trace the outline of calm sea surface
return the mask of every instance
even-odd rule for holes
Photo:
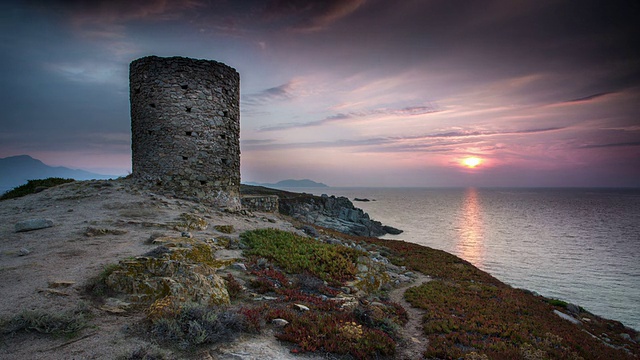
[[[328,188],[324,189],[289,189],[293,191],[341,196],[376,199],[370,202],[354,202],[374,219],[403,230],[403,234],[384,238],[399,239],[443,250],[459,256],[514,287],[529,289],[547,297],[557,298],[577,304],[593,313],[623,322],[627,326],[640,330],[640,189],[473,189],[387,188]]]

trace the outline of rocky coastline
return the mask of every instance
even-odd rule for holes
[[[242,185],[241,190],[242,195],[276,195],[279,199],[279,212],[294,219],[310,224],[335,230],[348,235],[377,237],[387,234],[397,235],[403,232],[401,230],[372,219],[361,209],[356,207],[348,198],[324,194],[320,196],[304,193],[297,193],[258,186]]]
[[[220,359],[225,360],[284,359],[467,359],[512,358],[637,359],[640,354],[640,335],[620,323],[598,317],[584,309],[506,285],[467,262],[445,252],[410,243],[342,233],[338,230],[371,231],[366,219],[348,199],[281,192],[273,189],[250,189],[246,192],[281,196],[281,213],[221,211],[198,202],[140,189],[126,179],[111,181],[88,181],[65,184],[16,199],[0,201],[0,274],[0,287],[5,301],[0,302],[0,357],[10,359],[90,358],[95,359]],[[334,228],[319,226],[323,223],[340,224]]]

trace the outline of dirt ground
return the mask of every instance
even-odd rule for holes
[[[60,312],[77,308],[81,304],[89,304],[93,318],[89,328],[83,330],[78,337],[71,339],[33,334],[4,337],[0,343],[0,359],[110,359],[129,354],[142,347],[155,347],[143,339],[127,335],[126,328],[139,321],[142,315],[125,313],[116,314],[103,310],[87,300],[83,287],[88,279],[99,274],[106,266],[124,258],[138,256],[154,248],[147,241],[153,235],[180,236],[180,231],[171,229],[166,225],[177,221],[182,213],[195,213],[206,219],[209,225],[205,231],[190,231],[195,238],[212,239],[223,235],[234,237],[247,230],[269,227],[298,232],[293,225],[278,215],[270,213],[234,214],[212,210],[200,204],[132,189],[126,180],[74,182],[24,197],[0,202],[0,316],[6,318],[25,310],[45,310],[51,312]],[[329,355],[299,355],[290,353],[289,348],[275,339],[272,330],[268,329],[259,336],[244,335],[236,341],[194,354],[193,358],[208,359],[328,359]],[[407,343],[400,346],[397,359],[419,359],[422,349],[426,348],[426,340],[420,337],[419,327],[421,314],[406,303],[402,297],[405,287],[391,292],[392,300],[402,304],[409,311],[411,320],[405,328]],[[15,224],[21,221],[41,218],[53,220],[53,227],[25,232],[15,232]],[[214,230],[214,225],[232,225],[235,231],[229,235]],[[419,277],[418,283],[428,278]]]

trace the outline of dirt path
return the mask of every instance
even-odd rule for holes
[[[424,335],[422,329],[422,318],[424,314],[423,310],[414,307],[404,299],[404,293],[409,287],[417,286],[425,282],[431,281],[431,278],[420,273],[415,273],[418,275],[415,281],[404,285],[391,291],[389,294],[391,301],[398,303],[404,307],[408,314],[409,320],[402,330],[402,336],[405,341],[397,347],[397,351],[396,358],[404,360],[407,359],[419,359],[423,358],[423,354],[428,345],[428,340]]]

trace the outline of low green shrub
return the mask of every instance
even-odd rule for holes
[[[245,252],[246,256],[263,257],[272,261],[288,273],[309,273],[322,279],[332,284],[339,284],[354,277],[357,272],[356,263],[358,257],[363,253],[345,246],[325,244],[310,238],[297,235],[293,233],[275,229],[258,229],[241,234],[241,238],[249,248]]]
[[[567,302],[557,299],[548,299],[548,303],[553,306],[561,307],[562,308],[567,308],[568,304]]]
[[[38,192],[44,189],[67,183],[75,181],[74,179],[69,179],[53,177],[44,179],[30,180],[25,184],[14,188],[5,193],[0,196],[0,200],[4,200],[21,197]]]

